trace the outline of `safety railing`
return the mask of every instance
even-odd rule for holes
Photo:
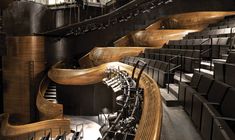
[[[167,74],[168,72],[167,76],[167,80],[168,78],[167,83],[167,91],[169,94],[170,84],[170,74],[177,69],[181,68],[180,73],[180,83],[182,79],[182,73],[183,69],[182,66],[183,60],[182,59],[182,55],[178,55],[176,56],[175,56],[169,59],[168,62],[168,69]],[[170,66],[171,64],[171,60],[172,61],[176,59],[179,59],[180,57],[180,64],[176,66],[175,65],[172,69]]]
[[[90,27],[95,26],[96,26],[97,29],[104,29],[108,27],[108,26],[116,23],[118,23],[113,21],[118,21],[118,19],[122,19],[122,17],[129,19],[126,17],[132,16],[134,17],[141,13],[145,13],[146,9],[149,12],[154,8],[164,3],[163,0],[153,0],[146,2],[146,0],[134,0],[114,10],[109,13],[99,16],[76,23],[66,26],[61,27],[56,29],[41,33],[37,34],[40,35],[55,36],[62,37],[66,36],[79,35],[80,33],[84,33],[88,31],[91,31]],[[153,4],[155,5],[157,6],[153,6]]]

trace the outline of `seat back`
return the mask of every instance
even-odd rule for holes
[[[162,64],[160,60],[159,62],[157,59],[155,66],[155,68],[159,69],[160,68]]]
[[[228,85],[232,85],[230,86],[235,87],[235,80],[234,76],[235,68],[235,64],[225,64],[225,79],[224,77],[225,83],[227,83]]]
[[[229,89],[230,86],[226,84],[215,80],[212,85],[210,90],[209,91],[207,98],[207,99],[209,102],[213,102],[220,103],[228,89]]]
[[[208,93],[211,86],[214,80],[204,75],[203,74],[200,80],[198,85],[197,90],[199,93]]]
[[[220,108],[220,112],[222,115],[222,116],[231,118],[235,118],[235,113],[234,109],[235,103],[235,88],[230,88],[222,101]]]
[[[191,78],[190,86],[195,89],[198,87],[199,82],[202,75],[198,72],[194,72],[192,79]]]
[[[235,52],[230,52],[226,61],[226,63],[230,63],[235,64]]]
[[[168,69],[168,63],[162,62],[162,63],[159,69],[163,71],[167,71]]]

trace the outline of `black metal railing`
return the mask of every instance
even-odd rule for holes
[[[153,6],[153,4],[157,6],[161,5],[162,1],[166,1],[164,0],[154,0],[146,2],[146,0],[133,0],[128,3],[114,10],[109,13],[99,16],[89,19],[87,19],[81,22],[76,23],[58,28],[45,32],[37,34],[39,35],[56,36],[62,37],[67,36],[72,36],[76,34],[80,28],[81,32],[83,32],[83,30],[88,28],[89,32],[90,30],[88,27],[95,24],[96,27],[100,29],[100,27],[104,28],[114,23],[111,21],[119,21],[117,20],[125,16],[125,19],[127,19],[126,17],[133,16],[133,17],[138,15],[139,14],[143,13],[147,10],[149,11],[156,7]]]
[[[182,79],[182,70],[183,72],[182,63],[183,63],[182,60],[182,55],[178,55],[176,56],[175,56],[169,59],[168,62],[168,69],[167,74],[168,72],[167,77],[168,75],[167,80],[168,78],[167,83],[167,91],[169,94],[170,82],[170,74],[174,71],[179,68],[181,68],[180,73],[180,83]],[[176,60],[174,59],[179,59],[180,57],[180,64],[175,66],[172,68],[170,67],[171,63],[171,61]]]
[[[210,37],[209,38],[200,43],[200,47],[199,62],[199,72],[201,72],[201,69],[202,65],[201,67],[202,63],[201,65],[202,59],[203,57],[202,56],[208,52],[209,52],[210,67],[210,71],[212,68],[212,51],[213,43],[213,39],[214,38]],[[210,45],[209,49],[203,51],[202,45],[206,42],[208,42],[206,41],[210,40]]]

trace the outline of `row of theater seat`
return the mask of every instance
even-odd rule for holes
[[[186,36],[183,38],[190,39],[195,39],[204,38],[208,38],[213,37],[211,38],[222,37],[232,37],[230,36],[235,34],[235,28],[231,27],[233,28],[229,28],[217,29],[205,30],[198,32],[194,32],[190,33]]]
[[[162,48],[164,49],[145,49],[145,52],[140,54],[139,53],[139,57],[151,59],[155,60],[159,60],[167,62],[171,61],[170,62],[176,65],[181,65],[181,70],[182,70],[186,72],[193,72],[194,70],[194,68],[198,68],[200,63],[200,51],[198,50],[194,50],[176,49],[166,49]]]
[[[179,85],[179,94],[178,98],[183,107],[186,112],[191,118],[194,124],[201,134],[204,140],[235,140],[235,113],[234,109],[235,103],[235,88],[222,82],[212,79],[199,73],[195,72],[190,83],[184,83],[182,81]]]
[[[169,82],[172,83],[173,81],[174,76],[174,72],[175,64],[167,63],[163,61],[158,60],[154,60],[145,58],[135,57],[125,57],[120,61],[126,64],[133,65],[137,64],[136,63],[139,59],[145,61],[147,65],[144,71],[151,77],[156,81],[156,83],[162,87],[166,87],[166,85],[168,82],[168,75],[169,73]],[[168,74],[169,69],[170,71]]]
[[[225,63],[223,62],[214,62],[214,75],[215,79],[226,83],[234,87],[235,87],[235,78],[232,76],[234,76],[235,68],[235,52],[230,52],[227,59]]]
[[[228,25],[235,24],[235,19],[233,18],[231,19],[223,20],[217,23],[211,24],[207,27],[214,27],[219,26]],[[233,26],[232,25],[232,27],[233,27]]]
[[[180,49],[184,49],[197,50],[201,50],[202,58],[211,58],[209,57],[216,58],[220,58],[221,54],[225,53],[229,50],[230,46],[230,39],[227,37],[221,37],[219,38],[212,38],[196,39],[192,39],[174,40],[170,40],[168,44],[163,46],[165,47],[163,48]]]

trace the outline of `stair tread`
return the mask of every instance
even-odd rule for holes
[[[169,101],[177,101],[178,99],[173,95],[171,94],[173,93],[166,93],[168,92],[164,89],[160,89],[161,95],[162,96],[164,100]]]
[[[213,76],[214,72],[214,71],[209,70],[205,69],[200,69],[200,72],[203,73]],[[199,69],[197,68],[194,70],[199,71]]]

